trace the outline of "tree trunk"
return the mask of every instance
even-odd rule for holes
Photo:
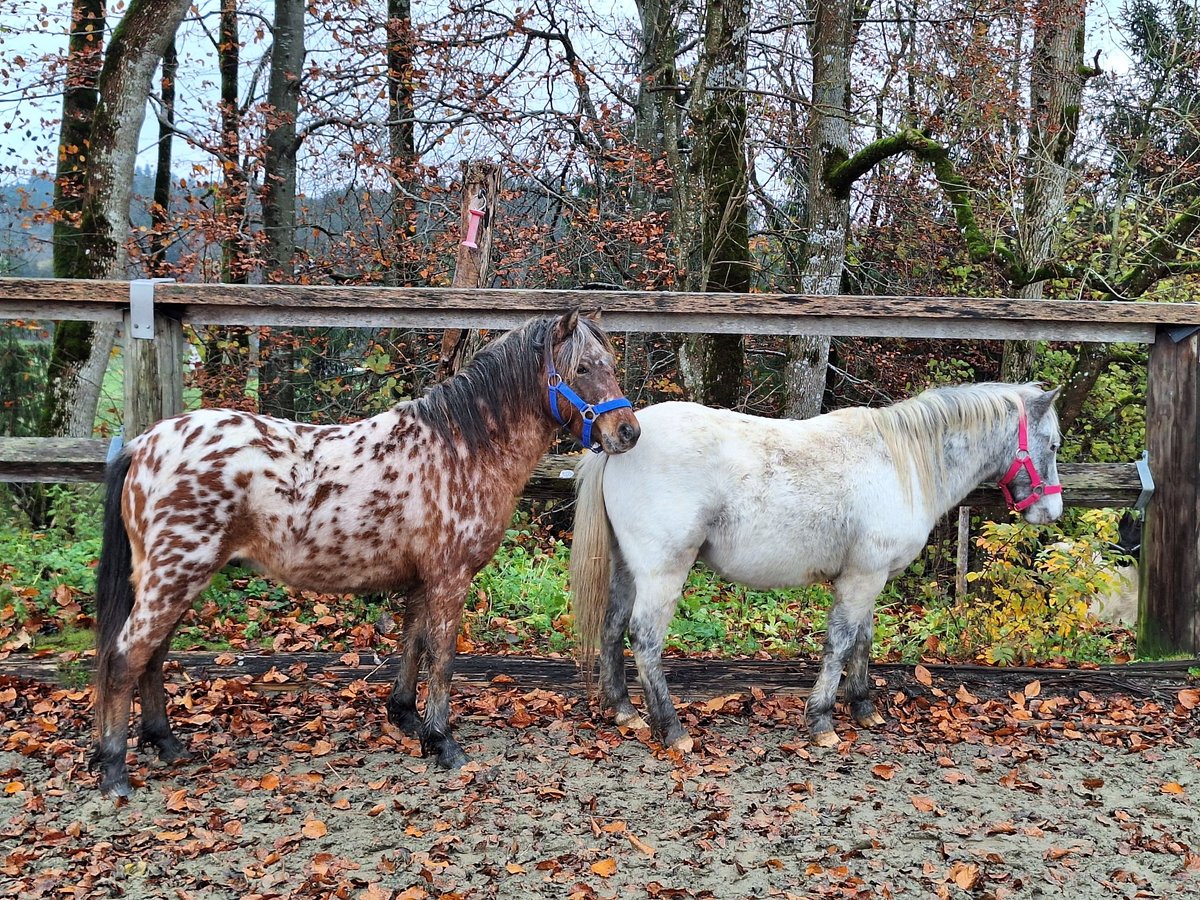
[[[400,286],[415,283],[417,275],[416,255],[413,244],[416,234],[417,217],[415,198],[417,154],[415,149],[414,106],[414,63],[415,39],[411,19],[411,0],[388,0],[387,43],[387,68],[389,167],[392,189],[389,236],[390,248],[385,254],[385,280],[390,284]]]
[[[151,207],[151,220],[152,224],[148,268],[153,277],[166,277],[169,269],[166,257],[169,244],[167,233],[170,227],[171,217],[170,211],[172,178],[171,172],[175,114],[175,81],[178,68],[178,59],[175,42],[173,37],[164,53],[160,80],[163,119],[160,123],[153,201]]]
[[[1016,268],[1019,274],[1032,273],[1042,264],[1054,258],[1056,239],[1065,221],[1069,155],[1077,132],[1084,80],[1085,0],[1041,0],[1034,14],[1034,31],[1030,83],[1031,103],[1021,216],[1017,223],[1018,239]],[[1035,359],[1035,344],[1016,340],[1005,345],[1002,373],[1003,380],[1022,381],[1031,378]],[[1040,300],[1042,283],[1024,286],[1017,296]]]
[[[817,0],[810,42],[813,59],[813,102],[809,120],[810,150],[807,185],[806,224],[807,243],[800,285],[802,294],[833,295],[840,291],[849,230],[849,195],[832,190],[826,178],[831,169],[849,157],[849,61],[853,32],[852,3],[847,0]],[[784,378],[786,416],[793,418],[808,418],[821,412],[829,355],[829,337],[802,334],[789,339]]]
[[[269,107],[262,194],[262,213],[266,242],[266,264],[271,275],[278,280],[290,280],[294,274],[296,247],[296,159],[298,150],[297,129],[300,90],[305,53],[304,19],[305,3],[300,0],[276,0],[267,101]]]
[[[240,47],[237,0],[221,0],[218,63],[220,76],[221,158],[223,178],[219,201],[225,235],[222,241],[222,281],[228,283],[246,283],[250,264],[246,258],[245,219],[248,185],[240,154],[241,112],[238,87]]]
[[[700,253],[703,283],[707,291],[746,292],[751,287],[748,210],[748,174],[746,156],[746,88],[748,0],[708,0],[704,52],[706,60],[703,100],[695,130],[696,140],[692,163],[693,199],[699,211]],[[734,407],[741,401],[744,349],[743,336],[734,334],[694,335],[685,341],[680,368],[693,379],[693,395],[708,405]]]
[[[103,3],[76,2],[70,48],[79,66],[69,75],[63,115],[63,152],[59,170],[63,180],[56,187],[56,207],[64,214],[55,229],[54,268],[56,277],[96,279],[125,277],[130,204],[137,146],[152,77],[188,6],[187,0],[134,0],[114,31],[97,76],[96,66],[102,54],[99,43],[103,20]],[[90,323],[65,323],[56,329],[49,370],[41,431],[43,435],[90,436],[98,402],[101,378],[111,348],[112,328],[92,328]]]
[[[296,240],[296,159],[299,147],[297,128],[300,90],[305,53],[304,30],[305,3],[301,0],[276,0],[270,73],[267,96],[269,106],[262,194],[262,219],[266,237],[265,260],[269,277],[276,281],[290,282],[295,276]],[[296,418],[296,400],[292,375],[295,368],[295,343],[285,334],[272,342],[263,362],[260,384],[262,411],[285,418]]]

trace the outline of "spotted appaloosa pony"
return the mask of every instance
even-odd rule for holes
[[[562,423],[588,447],[616,455],[635,446],[641,430],[617,383],[610,344],[594,319],[573,313],[529,322],[484,349],[461,374],[380,415],[347,425],[315,426],[227,410],[201,410],[163,421],[130,442],[109,470],[104,541],[97,588],[96,745],[91,764],[102,771],[101,790],[110,795],[128,795],[127,737],[134,684],[142,697],[141,743],[155,746],[164,761],[187,756],[168,724],[162,668],[176,625],[216,571],[235,557],[296,588],[333,592],[407,592],[400,670],[386,707],[390,721],[421,738],[423,750],[445,768],[460,766],[467,758],[449,732],[449,686],[463,604],[472,577],[495,554],[525,483]],[[422,722],[416,710],[416,685],[422,661],[428,663],[429,691]]]
[[[1063,509],[1056,465],[1059,434],[1052,393],[1036,385],[982,384],[935,389],[885,409],[846,409],[803,421],[765,419],[683,403],[664,403],[638,413],[643,432],[637,447],[622,456],[588,458],[577,470],[578,498],[571,568],[573,607],[584,650],[585,671],[598,644],[601,700],[615,710],[617,723],[640,725],[625,683],[623,644],[628,631],[652,729],[667,744],[685,751],[693,746],[671,703],[660,661],[663,643],[689,569],[698,558],[724,577],[762,590],[831,581],[835,594],[819,676],[805,710],[810,734],[817,745],[837,744],[831,713],[844,665],[846,669],[846,696],[853,718],[862,726],[883,724],[870,696],[868,670],[874,601],[888,579],[903,571],[922,549],[935,522],[982,481],[997,481],[1010,507],[1035,524],[1052,522]]]

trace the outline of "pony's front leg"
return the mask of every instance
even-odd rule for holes
[[[827,635],[819,675],[804,710],[811,739],[820,746],[835,747],[839,740],[833,726],[832,715],[842,671],[851,655],[865,642],[860,688],[857,682],[854,690],[860,694],[867,689],[865,660],[871,645],[873,603],[886,579],[886,573],[843,576],[834,582],[835,601],[829,615]]]
[[[401,636],[403,646],[400,656],[399,670],[386,704],[387,718],[392,724],[411,737],[419,737],[422,723],[416,707],[417,683],[422,659],[426,648],[424,609],[424,592],[414,592],[409,598],[405,611]]]
[[[645,727],[645,722],[630,701],[625,669],[624,644],[632,613],[635,593],[632,577],[617,552],[613,552],[610,592],[603,623],[599,656],[599,680],[602,703],[614,711],[617,725],[636,729]]]
[[[447,769],[456,769],[468,762],[468,758],[450,733],[450,685],[457,644],[457,635],[470,576],[464,581],[455,579],[450,586],[443,585],[429,594],[424,625],[429,670],[428,681],[429,688],[420,735],[423,756],[434,756],[438,765]]]
[[[866,728],[876,727],[885,723],[885,719],[878,712],[873,701],[869,676],[869,661],[873,643],[873,623],[868,619],[865,629],[859,632],[846,667],[844,694],[853,720],[860,726]]]

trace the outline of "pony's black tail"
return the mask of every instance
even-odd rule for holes
[[[109,463],[106,474],[106,487],[102,549],[96,572],[96,666],[94,682],[96,689],[96,709],[101,709],[102,692],[106,686],[117,638],[132,610],[134,595],[131,579],[132,571],[131,546],[122,513],[121,500],[124,486],[132,460],[126,453],[120,453]]]

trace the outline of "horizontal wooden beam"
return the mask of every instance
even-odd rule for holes
[[[110,441],[95,439],[0,437],[0,482],[101,482]],[[1142,487],[1135,464],[1062,463],[1058,467],[1067,505],[1081,507],[1128,507],[1137,502]],[[559,498],[572,496],[574,489],[574,468],[581,456],[577,454],[549,454],[542,459],[525,490],[526,497]],[[999,493],[993,485],[980,485],[962,504],[983,509],[1001,509],[1002,505]]]
[[[100,439],[18,437],[0,437],[0,482],[39,482],[44,483],[103,482],[110,441]]]
[[[1092,508],[1131,507],[1138,501],[1141,491],[1141,481],[1134,463],[1060,463],[1058,467],[1065,505]],[[526,488],[525,496],[547,498],[569,496],[573,491],[575,466],[582,457],[578,454],[559,455],[551,454],[543,458]],[[961,504],[984,510],[1004,510],[1003,500],[997,488],[991,484],[982,484],[972,492]]]
[[[973,298],[611,291],[192,284],[157,284],[155,303],[187,323],[200,324],[289,325],[440,328],[472,327],[509,328],[531,317],[577,306],[602,310],[609,330],[782,334],[813,333],[850,336],[1152,342],[1157,326],[1200,326],[1200,303],[1149,303]],[[0,278],[0,319],[75,319],[117,321],[128,302],[128,282]]]

